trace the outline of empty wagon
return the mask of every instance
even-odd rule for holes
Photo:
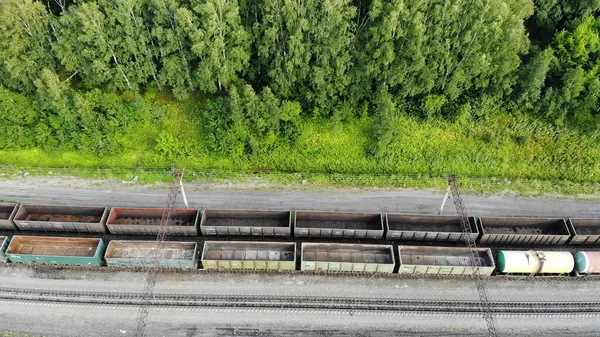
[[[68,232],[91,233],[106,233],[105,222],[108,212],[107,207],[71,206],[24,205],[20,205],[14,217],[14,223],[20,230],[50,232]]]
[[[205,269],[229,269],[276,270],[295,270],[296,250],[296,244],[284,242],[254,242],[232,241],[206,241],[204,247],[201,260],[202,264]]]
[[[6,255],[11,262],[16,263],[33,263],[59,265],[101,266],[102,258],[105,248],[104,243],[101,239],[93,238],[76,238],[54,237],[22,236],[13,236],[6,251]]]
[[[472,275],[475,267],[479,269],[481,275],[491,275],[495,268],[494,262],[491,250],[486,248],[476,248],[480,266],[472,260],[470,250],[462,247],[439,247],[417,246],[399,246],[398,249],[400,263],[398,273],[403,274],[424,274],[447,275]]]
[[[295,224],[294,235],[297,237],[339,238],[374,239],[382,239],[384,230],[383,219],[382,214],[358,213],[324,212],[315,212],[297,211],[295,214]]]
[[[481,234],[480,244],[496,244],[503,245],[507,244],[516,245],[563,245],[570,239],[571,235],[566,223],[565,219],[545,218],[523,218],[501,217],[487,217],[478,219]]]
[[[18,208],[17,204],[4,203],[0,203],[0,229],[11,230],[15,230],[16,228],[13,222],[13,219],[16,214]]]
[[[449,242],[455,242],[466,241],[466,236],[463,232],[460,218],[453,216],[430,216],[414,215],[392,214],[387,214],[385,218],[387,232],[386,236],[386,240],[412,241],[426,241]],[[475,241],[478,237],[479,233],[476,224],[476,219],[469,217],[469,224],[472,232],[470,235]]]
[[[395,260],[393,250],[393,246],[388,245],[348,244],[322,243],[302,243],[301,260],[301,270],[314,271],[333,271],[366,272],[392,273],[395,266]]]
[[[163,208],[124,208],[116,207],[111,209],[107,222],[107,227],[110,233],[115,234],[144,235],[157,235],[159,231],[164,210]],[[170,214],[170,217],[167,229],[168,234],[174,236],[198,236],[197,224],[199,216],[199,210],[179,209],[173,209]]]
[[[569,242],[569,244],[600,244],[600,219],[578,219],[572,218],[567,221],[569,228],[574,235]]]
[[[112,240],[108,245],[104,256],[107,266],[124,267],[154,267],[154,257],[157,257],[158,267],[163,268],[186,269],[197,269],[197,243],[193,242],[163,242],[161,246],[155,241],[136,241]]]
[[[221,235],[224,236],[230,235],[239,236],[291,236],[291,212],[287,211],[268,211],[224,210],[205,210],[202,215],[200,226],[202,235],[209,236]]]

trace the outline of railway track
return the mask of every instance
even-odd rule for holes
[[[156,294],[151,301],[152,306],[178,308],[184,307],[193,308],[242,308],[265,309],[296,309],[354,311],[454,313],[480,313],[480,303],[476,301],[455,301],[395,299],[351,298],[287,296],[240,295]],[[90,292],[47,290],[40,290],[9,288],[0,288],[0,299],[16,301],[95,305],[139,306],[143,300],[143,293]],[[493,301],[490,308],[494,313],[503,314],[600,314],[600,302],[554,302],[550,301],[530,302],[513,302]]]

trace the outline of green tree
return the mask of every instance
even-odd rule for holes
[[[236,81],[238,74],[243,74],[249,59],[249,36],[242,25],[238,10],[237,0],[193,0],[192,4],[193,12],[185,8],[180,8],[177,13],[179,24],[183,27],[191,42],[191,50],[198,59],[197,80],[200,90],[214,94],[217,90],[222,91]]]
[[[51,52],[52,34],[49,28],[55,19],[47,13],[43,4],[39,2],[30,0],[4,0],[0,5],[0,67],[1,83],[10,88],[29,94],[35,90],[34,82],[38,77],[41,70],[46,67],[55,68],[55,60]]]

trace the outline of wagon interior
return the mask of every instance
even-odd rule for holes
[[[469,250],[464,248],[429,247],[406,246],[399,246],[399,251],[401,263],[404,265],[424,265],[447,266],[475,266],[471,260],[471,255]],[[488,253],[488,249],[478,249],[477,252],[482,267],[494,266],[491,256]]]
[[[303,247],[303,261],[335,262],[364,263],[393,264],[393,254],[391,246],[356,245],[311,245],[305,244]]]
[[[85,238],[67,238],[45,237],[28,237],[14,236],[6,252],[12,254],[35,255],[58,256],[68,256],[93,257],[96,253],[99,243],[99,239]]]
[[[22,205],[16,215],[14,220],[25,221],[63,222],[94,223],[100,223],[107,208],[101,207],[86,207],[64,206],[44,206]]]
[[[16,204],[0,204],[0,220],[8,220],[13,211],[16,206]]]
[[[233,261],[237,260],[278,261],[295,261],[295,243],[280,243],[282,244],[266,243],[238,242],[205,242],[203,260],[224,260]]]
[[[151,226],[160,226],[164,210],[160,208],[113,208],[107,221],[107,224],[116,225],[128,225]],[[178,209],[171,210],[171,212],[168,226],[195,226],[198,213],[198,210]]]
[[[290,212],[255,211],[206,210],[204,214],[205,220],[205,226],[240,227],[290,227]]]
[[[383,230],[383,226],[381,216],[380,214],[350,213],[324,212],[296,212],[296,228],[317,228],[338,229],[361,230]]]
[[[566,226],[564,219],[532,218],[479,218],[480,222],[485,234],[514,234],[537,235],[568,235],[570,234]]]
[[[570,219],[573,226],[576,235],[600,235],[600,219],[574,219]]]
[[[111,241],[108,246],[106,251],[105,258],[130,259],[150,259],[158,249],[156,242],[122,241]],[[164,242],[160,250],[161,259],[172,260],[193,260],[196,249],[196,243],[180,242]]]
[[[400,231],[434,232],[462,232],[461,221],[459,217],[439,216],[421,216],[411,215],[391,214],[387,214],[387,222],[389,230]]]

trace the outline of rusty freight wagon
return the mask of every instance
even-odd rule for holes
[[[76,238],[54,237],[20,236],[13,236],[6,251],[6,255],[11,262],[16,263],[37,263],[42,264],[65,265],[100,266],[102,263],[102,258],[105,248],[104,243],[101,239],[93,238]]]
[[[581,219],[572,218],[567,221],[569,228],[574,235],[569,242],[569,244],[600,244],[600,219]]]
[[[108,244],[104,258],[108,266],[125,267],[154,267],[153,253],[160,257],[159,267],[163,268],[184,269],[197,269],[197,243],[193,242],[163,242],[159,251],[159,244],[155,241],[135,241],[113,240]]]
[[[494,262],[491,250],[487,248],[475,248],[482,267],[476,267],[471,258],[470,249],[462,247],[442,247],[420,246],[399,246],[398,249],[400,262],[398,273],[403,274],[424,274],[447,275],[469,275],[473,274],[475,268],[480,268],[480,275],[491,275],[495,268]]]
[[[200,226],[202,235],[209,236],[220,235],[225,236],[229,235],[254,236],[291,236],[291,212],[287,211],[258,211],[236,210],[205,210],[202,215]]]
[[[69,232],[92,233],[106,233],[105,223],[108,212],[107,207],[71,206],[57,206],[35,205],[21,205],[18,210],[14,218],[15,225],[21,230],[51,232]]]
[[[0,203],[0,229],[9,230],[15,230],[16,228],[14,224],[13,220],[18,208],[17,204],[4,203]]]
[[[324,212],[315,212],[297,211],[295,214],[295,226],[294,235],[297,237],[339,238],[374,239],[382,239],[384,230],[383,219],[382,214],[358,213]]]
[[[157,235],[159,231],[164,209],[162,208],[122,208],[116,207],[111,209],[107,222],[107,226],[110,233],[114,234],[139,235]],[[170,218],[167,230],[168,234],[174,236],[198,236],[197,222],[199,218],[199,211],[186,209],[173,209],[170,214]]]
[[[415,215],[393,214],[387,214],[385,218],[387,232],[386,236],[386,240],[413,241],[462,242],[466,241],[466,236],[463,232],[460,218],[453,216],[437,216]],[[470,236],[476,241],[479,234],[476,224],[476,218],[468,218],[472,233]]]
[[[565,219],[547,218],[527,218],[505,217],[483,217],[478,219],[481,235],[479,243],[484,244],[511,245],[563,245],[570,239],[571,235],[566,223]]]
[[[6,262],[7,260],[5,253],[9,243],[9,238],[4,236],[0,236],[0,262]]]
[[[206,241],[204,247],[201,260],[202,264],[205,269],[229,269],[276,270],[295,270],[296,250],[296,243],[292,242],[254,242],[232,241]]]
[[[395,260],[393,250],[393,246],[388,245],[348,244],[324,243],[302,243],[301,260],[301,270],[314,271],[336,271],[359,272],[369,272],[392,273],[395,266]]]

